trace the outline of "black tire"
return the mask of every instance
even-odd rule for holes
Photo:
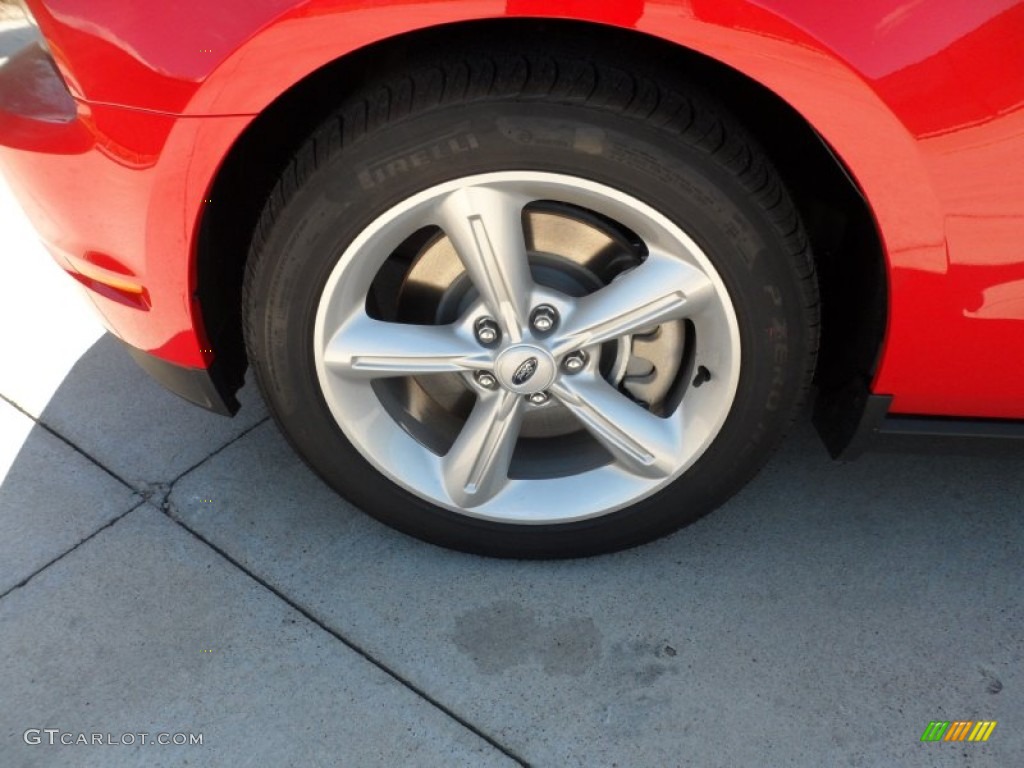
[[[811,381],[818,340],[818,293],[808,242],[794,205],[773,169],[748,135],[708,97],[604,62],[578,58],[488,51],[428,62],[348,96],[337,112],[299,151],[266,204],[248,261],[244,289],[244,320],[249,359],[272,414],[292,445],[329,485],[366,512],[400,531],[446,547],[493,556],[534,558],[582,556],[622,549],[659,537],[707,514],[743,486],[764,463],[794,417]],[[320,390],[314,366],[313,325],[319,297],[339,254],[376,216],[413,194],[452,178],[499,170],[537,170],[575,175],[622,190],[665,214],[687,231],[711,259],[727,287],[739,322],[742,353],[739,385],[732,408],[716,439],[693,466],[662,490],[625,509],[575,523],[524,525],[490,522],[434,506],[391,482],[366,461],[335,422]],[[572,141],[578,135],[598,137],[597,143]]]

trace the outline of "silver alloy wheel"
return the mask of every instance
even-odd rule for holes
[[[685,472],[713,442],[730,410],[739,380],[740,344],[736,315],[722,280],[697,244],[673,222],[636,198],[602,184],[561,174],[516,171],[475,175],[440,184],[404,200],[377,218],[344,250],[328,279],[318,304],[314,334],[315,365],[322,394],[340,428],[364,457],[393,482],[431,503],[467,515],[505,523],[554,524],[595,517],[634,504],[662,488]],[[524,234],[524,209],[540,201],[556,201],[596,213],[626,228],[643,242],[643,261],[587,295],[573,297],[536,281]],[[438,227],[448,238],[472,285],[471,298],[453,323],[433,325],[389,322],[371,316],[366,300],[384,263],[411,235],[428,227]],[[689,324],[693,339],[677,397],[660,414],[631,398],[601,362],[603,351],[633,337],[646,338],[660,325],[682,320]],[[443,452],[397,416],[378,384],[397,378],[425,378],[458,373],[476,400]],[[544,472],[510,471],[522,455],[538,449],[518,437],[524,421],[534,409],[565,408],[607,459],[591,467],[560,461],[558,452],[541,453]],[[531,327],[531,313],[542,304],[557,312],[557,324],[548,334]],[[476,327],[483,317],[495,320],[501,341],[488,347],[477,338]],[[566,371],[561,362],[580,351],[586,363],[580,370]],[[497,387],[480,386],[481,371],[492,375]]]

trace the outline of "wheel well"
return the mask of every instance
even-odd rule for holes
[[[353,52],[316,71],[284,93],[251,123],[226,156],[212,187],[210,198],[231,204],[207,206],[200,228],[197,253],[198,293],[204,324],[225,381],[234,389],[240,388],[246,365],[241,316],[241,289],[250,243],[265,202],[292,156],[347,95],[383,73],[403,70],[414,58],[454,48],[470,38],[475,45],[516,42],[607,59],[612,50],[622,66],[637,66],[663,80],[684,78],[710,93],[746,127],[773,160],[796,203],[809,234],[815,255],[822,298],[822,331],[816,378],[820,398],[847,391],[866,393],[880,350],[887,317],[887,278],[882,246],[870,208],[847,171],[825,142],[795,110],[769,90],[727,66],[695,52],[637,32],[577,21],[502,19],[453,24],[414,32]]]

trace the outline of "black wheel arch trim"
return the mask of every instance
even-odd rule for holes
[[[216,362],[207,369],[180,366],[129,345],[125,344],[129,353],[140,367],[165,388],[187,401],[205,409],[224,416],[232,416],[241,408],[235,394],[239,387],[234,385],[230,379],[224,375],[224,367]]]

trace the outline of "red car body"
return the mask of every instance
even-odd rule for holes
[[[113,333],[138,350],[188,371],[208,370],[222,354],[211,330],[199,254],[203,220],[214,207],[232,203],[215,195],[220,168],[250,127],[277,99],[315,73],[386,41],[448,24],[472,35],[476,23],[502,24],[513,17],[575,20],[579,31],[595,25],[649,36],[698,54],[740,73],[788,105],[822,138],[864,198],[885,258],[885,333],[870,374],[870,392],[891,397],[888,413],[1024,420],[1024,4],[1011,0],[873,0],[844,4],[791,0],[546,0],[232,0],[123,3],[119,0],[27,0],[50,49],[23,52],[0,70],[0,163],[42,237],[63,267],[85,285]]]

